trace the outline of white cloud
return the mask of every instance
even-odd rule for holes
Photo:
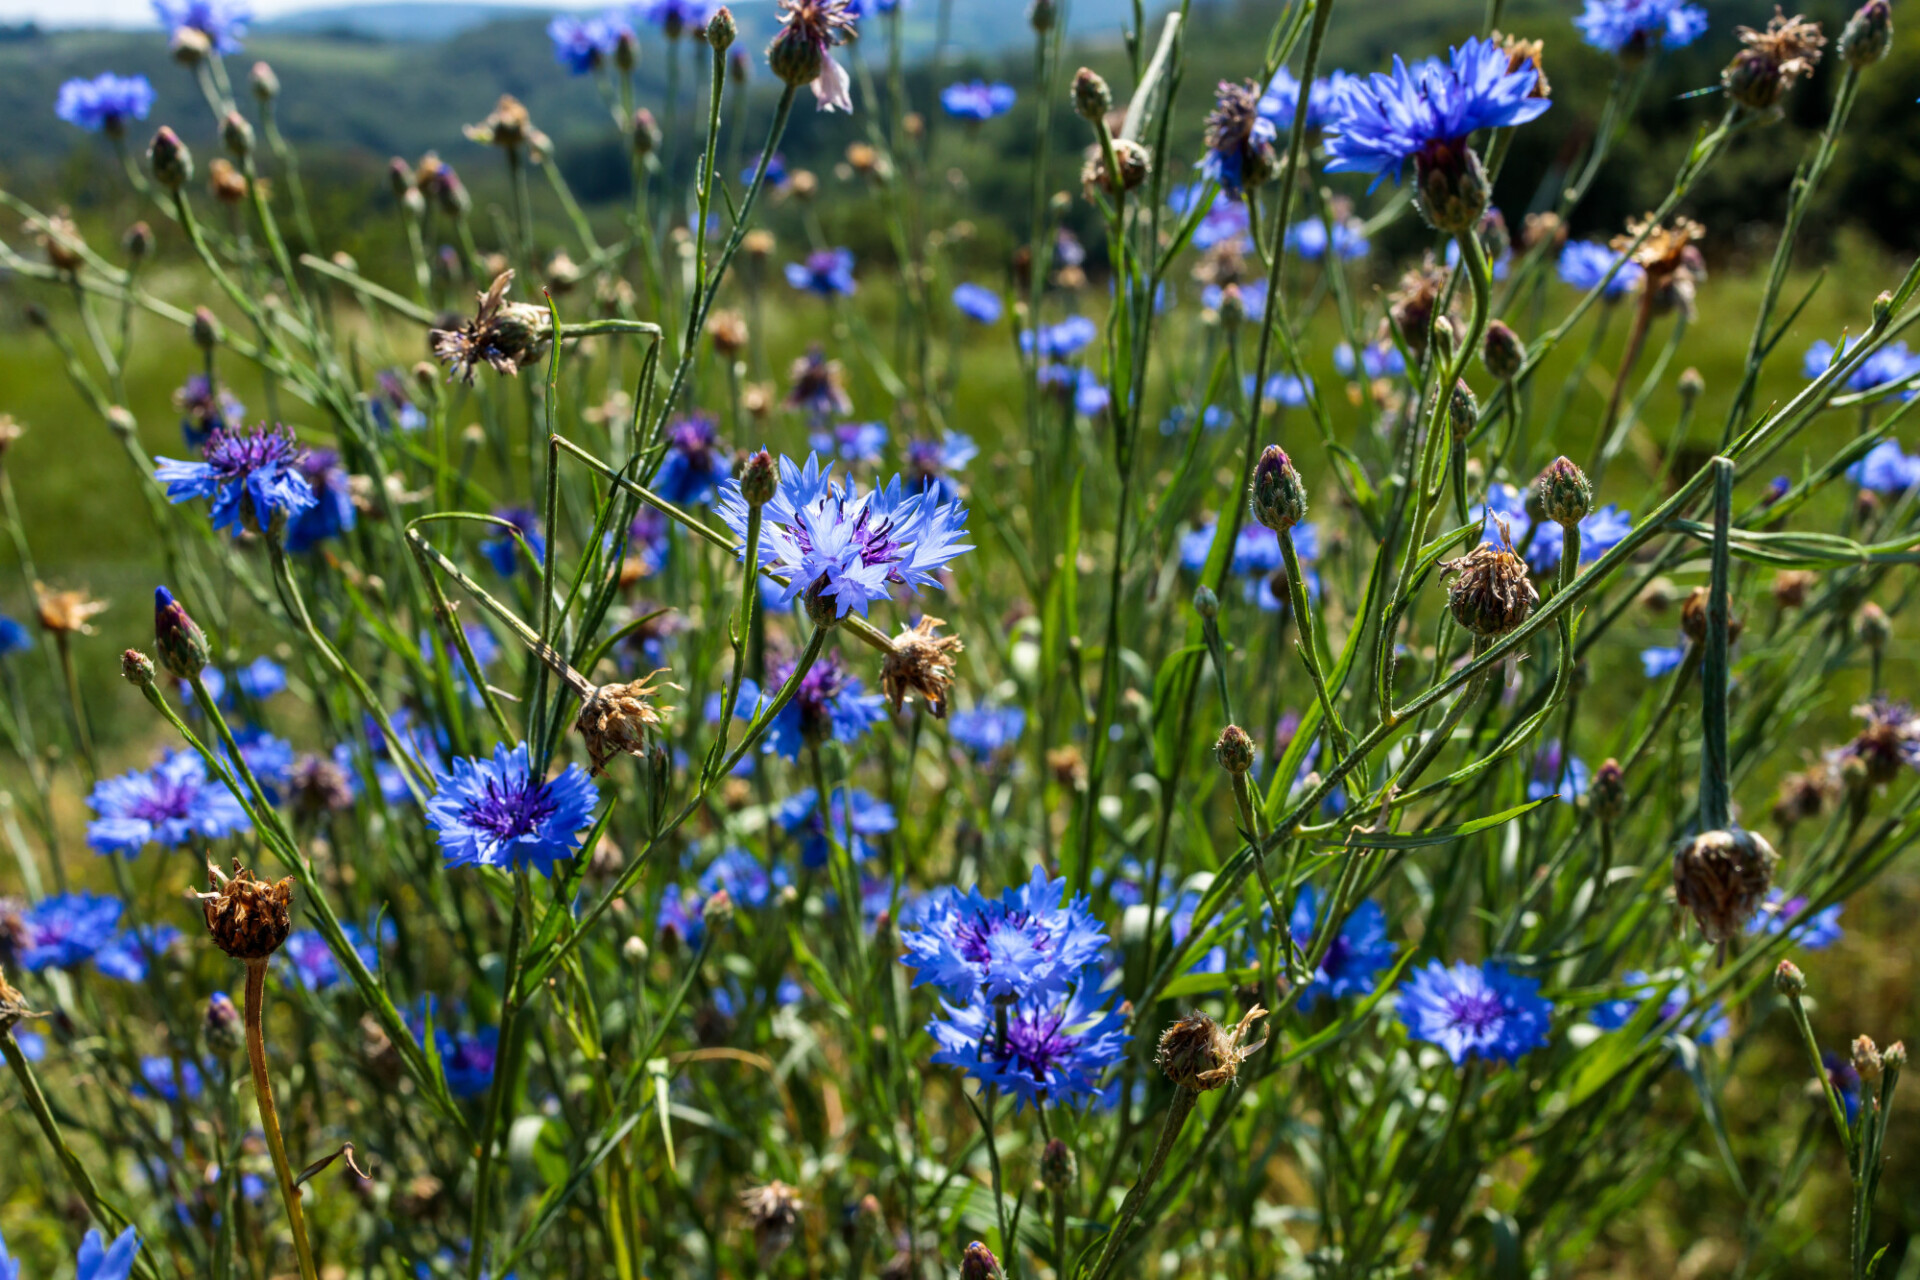
[[[126,26],[153,26],[155,22],[150,0],[0,0],[0,22],[36,21],[44,25],[67,27],[101,25]],[[258,17],[272,17],[304,9],[346,7],[347,0],[253,0],[252,6]],[[466,0],[466,2],[516,8],[539,7],[577,7],[565,1],[529,4],[529,0]]]

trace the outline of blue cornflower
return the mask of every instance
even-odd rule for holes
[[[1643,1004],[1661,984],[1643,971],[1632,970],[1623,975],[1626,985],[1641,993],[1637,996],[1628,996],[1596,1003],[1589,1016],[1589,1022],[1602,1030],[1616,1030],[1627,1025]],[[1701,1044],[1711,1044],[1725,1037],[1731,1028],[1720,1004],[1717,1002],[1681,1021],[1676,1029]],[[1658,1020],[1663,1023],[1678,1018],[1689,1002],[1690,994],[1687,984],[1683,980],[1667,988],[1658,1009]]]
[[[91,79],[73,78],[63,83],[58,92],[55,109],[58,118],[80,128],[117,137],[123,135],[128,121],[147,119],[156,95],[145,75],[123,77],[111,72],[103,72]]]
[[[883,835],[896,829],[897,819],[893,807],[862,790],[837,788],[832,791],[828,814],[834,838],[844,842],[852,835],[848,853],[854,862],[865,862],[874,853],[866,838]],[[785,833],[800,838],[803,867],[817,870],[828,863],[831,845],[819,814],[816,790],[807,787],[779,803],[772,817]]]
[[[1226,192],[1216,191],[1192,236],[1192,245],[1203,252],[1225,242],[1245,242],[1249,236],[1250,215],[1244,202]],[[1173,189],[1169,197],[1169,207],[1177,214],[1188,215],[1206,188],[1205,184],[1197,183]]]
[[[118,898],[90,893],[63,893],[39,900],[20,915],[15,947],[19,965],[27,971],[36,972],[49,967],[74,968],[93,958],[96,953],[112,943],[124,905]]]
[[[1677,669],[1684,660],[1686,652],[1685,646],[1655,646],[1642,650],[1640,655],[1645,676],[1650,679],[1661,678]]]
[[[173,926],[163,924],[138,926],[121,932],[93,955],[95,969],[109,977],[130,982],[144,982],[152,962],[162,956],[181,939],[181,932]]]
[[[212,840],[240,833],[251,827],[246,812],[223,783],[209,777],[204,760],[196,751],[178,750],[169,752],[149,770],[137,770],[96,783],[87,801],[96,816],[88,825],[87,844],[98,853],[136,854],[154,842],[165,848],[180,847],[196,837]]]
[[[159,458],[154,478],[166,484],[169,502],[179,503],[203,497],[210,498],[213,529],[228,529],[237,535],[244,530],[256,531],[271,524],[277,512],[292,518],[315,504],[315,496],[300,468],[303,452],[290,431],[261,428],[245,434],[216,429],[208,435],[200,463]]]
[[[0,657],[27,650],[33,646],[32,636],[25,626],[11,617],[0,615]]]
[[[768,159],[766,176],[764,184],[766,188],[778,191],[784,189],[789,184],[790,174],[783,156],[777,152]],[[741,186],[750,186],[759,172],[759,161],[757,160],[743,169],[741,175]]]
[[[792,287],[824,297],[853,295],[857,288],[853,275],[854,257],[849,249],[839,248],[813,252],[801,263],[788,263],[785,268],[786,279]]]
[[[1104,412],[1111,403],[1111,392],[1093,370],[1060,364],[1045,364],[1038,371],[1038,383],[1070,404],[1075,412],[1084,416],[1095,417]]]
[[[955,287],[952,294],[953,305],[963,314],[980,324],[989,325],[997,323],[1003,314],[1003,302],[999,295],[992,290],[980,285],[969,282],[963,282]]]
[[[437,1031],[443,1072],[449,1091],[457,1098],[473,1098],[485,1094],[491,1086],[496,1062],[498,1045],[498,1027],[486,1027],[475,1033]]]
[[[306,989],[317,992],[332,988],[344,980],[345,973],[323,935],[314,930],[296,930],[289,935],[275,959]],[[378,973],[380,963],[378,947],[359,926],[343,921],[340,929],[369,971]]]
[[[1564,754],[1560,741],[1556,739],[1548,742],[1536,753],[1527,788],[1528,800],[1540,800],[1554,795],[1566,803],[1572,803],[1587,793],[1590,777],[1588,767],[1580,759]]]
[[[169,1103],[197,1099],[203,1091],[204,1077],[199,1065],[189,1060],[181,1060],[178,1064],[177,1078],[174,1058],[163,1055],[142,1056],[139,1070],[146,1087],[135,1086],[134,1093],[141,1096],[156,1096]]]
[[[823,652],[802,677],[798,690],[768,728],[762,750],[796,761],[801,747],[831,740],[844,743],[855,741],[885,717],[884,698],[866,693],[859,678],[848,673],[837,651]],[[765,689],[752,679],[742,679],[735,717],[751,720],[792,675],[797,660],[786,658],[769,662]],[[705,710],[708,720],[718,719],[722,699],[717,692],[709,697]]]
[[[991,119],[1010,111],[1016,100],[1016,92],[1011,85],[976,80],[969,82],[957,82],[946,87],[940,94],[941,105],[950,116],[977,122]]]
[[[669,884],[663,892],[655,922],[656,932],[664,939],[679,942],[696,949],[704,939],[705,927],[702,910],[704,899],[691,891],[683,891],[678,884]]]
[[[832,463],[823,469],[812,454],[803,468],[782,456],[780,489],[764,509],[759,554],[760,566],[789,577],[780,597],[783,606],[810,589],[824,600],[833,601],[840,616],[856,610],[864,616],[871,602],[887,598],[892,587],[905,586],[910,592],[939,585],[938,573],[972,545],[964,543],[966,510],[957,502],[939,503],[929,493],[905,493],[900,476],[863,494],[849,479],[836,488],[831,479]],[[735,479],[723,482],[718,513],[738,539],[744,557],[748,506]]]
[[[236,0],[152,0],[154,10],[160,23],[176,40],[183,29],[191,29],[205,36],[215,52],[222,55],[232,55],[241,52],[247,24],[253,16],[251,6]]]
[[[1217,85],[1215,107],[1207,118],[1205,134],[1206,155],[1197,166],[1205,178],[1217,183],[1223,191],[1237,196],[1248,186],[1257,186],[1271,176],[1277,163],[1273,147],[1278,135],[1274,121],[1260,113],[1262,94],[1256,83],[1250,80],[1238,84],[1224,80]]]
[[[130,1225],[116,1237],[110,1246],[105,1244],[98,1230],[88,1230],[77,1256],[75,1280],[128,1280],[139,1245],[136,1229]],[[19,1280],[20,1263],[9,1254],[4,1239],[0,1237],[0,1280]]]
[[[636,513],[628,528],[628,556],[637,558],[639,566],[648,574],[658,573],[666,566],[672,547],[671,533],[674,526],[672,520],[654,507],[643,506]]]
[[[956,1066],[985,1086],[1013,1096],[1017,1105],[1070,1104],[1085,1097],[1110,1104],[1117,1096],[1118,1082],[1103,1080],[1124,1055],[1126,1019],[1104,1000],[1097,971],[1089,969],[1069,992],[1037,992],[1006,1008],[1003,1035],[998,1011],[990,1000],[978,999],[956,1005],[942,1001],[946,1016],[933,1018],[926,1027],[938,1047],[931,1062]]]
[[[1236,534],[1229,570],[1244,580],[1243,595],[1267,612],[1277,612],[1287,606],[1285,585],[1276,593],[1273,577],[1284,568],[1285,560],[1276,532],[1263,526],[1247,521]],[[1194,573],[1203,569],[1210,554],[1217,529],[1217,521],[1210,520],[1180,537],[1181,566]],[[1297,557],[1301,560],[1307,593],[1316,599],[1320,591],[1319,577],[1310,564],[1317,559],[1318,541],[1316,524],[1305,520],[1291,530]]]
[[[1539,980],[1509,973],[1502,964],[1490,962],[1477,966],[1457,962],[1449,968],[1435,959],[1405,982],[1398,995],[1397,1011],[1411,1038],[1439,1045],[1457,1066],[1471,1056],[1494,1061],[1514,1061],[1530,1050],[1547,1044],[1553,1004],[1539,994]]]
[[[1335,219],[1330,240],[1326,222],[1318,218],[1309,218],[1293,224],[1286,232],[1285,241],[1287,249],[1305,261],[1317,261],[1325,256],[1330,242],[1337,256],[1344,259],[1364,258],[1370,250],[1370,243],[1364,232],[1364,225],[1357,217]]]
[[[718,443],[718,420],[710,414],[697,411],[672,422],[665,432],[668,447],[652,483],[652,489],[671,504],[686,506],[709,501],[717,485],[730,474],[731,466]]]
[[[1265,280],[1255,279],[1234,286],[1239,296],[1244,317],[1257,321],[1263,317],[1267,295],[1267,285]],[[1201,298],[1203,309],[1218,313],[1226,297],[1225,287],[1209,283],[1202,289]],[[1250,375],[1246,386],[1251,387]]]
[[[1858,393],[1901,382],[1920,372],[1920,363],[1903,342],[1892,342],[1875,351],[1846,376],[1844,386],[1849,391]],[[1822,339],[1810,344],[1803,360],[1803,375],[1811,380],[1819,377],[1858,343],[1858,339],[1843,337],[1839,347]],[[1902,391],[1902,399],[1912,398],[1913,390]]]
[[[637,7],[647,20],[657,26],[671,39],[677,39],[688,30],[704,27],[711,13],[711,7],[702,0],[645,0]]]
[[[493,514],[513,527],[522,537],[515,537],[512,532],[495,526],[497,533],[481,542],[480,550],[496,573],[503,577],[512,577],[519,568],[522,538],[535,563],[544,562],[546,545],[540,517],[528,508],[497,509]]]
[[[572,763],[558,776],[548,781],[532,776],[528,745],[521,743],[511,748],[499,743],[492,758],[455,758],[427,806],[427,820],[435,828],[447,866],[480,865],[503,869],[523,864],[548,875],[555,860],[571,857],[579,850],[579,833],[590,825],[599,794],[588,774]]]
[[[1390,174],[1397,180],[1406,162],[1415,161],[1417,170],[1428,164],[1448,165],[1465,152],[1467,139],[1476,131],[1520,125],[1536,118],[1550,107],[1550,99],[1532,96],[1540,73],[1530,62],[1509,71],[1509,55],[1500,44],[1476,36],[1450,50],[1446,62],[1435,60],[1409,68],[1396,54],[1391,73],[1371,75],[1338,97],[1338,115],[1328,124],[1327,171],[1373,173],[1375,187]]]
[[[1309,985],[1302,990],[1297,1007],[1308,1012],[1323,994],[1337,1000],[1350,995],[1365,995],[1374,992],[1377,973],[1391,965],[1397,949],[1387,936],[1385,914],[1379,904],[1368,898],[1356,907],[1330,945]],[[1311,953],[1318,909],[1318,894],[1312,885],[1303,885],[1290,915],[1290,926],[1295,946],[1304,954]]]
[[[1098,328],[1093,320],[1075,314],[1053,325],[1034,330],[1021,331],[1019,342],[1022,351],[1031,354],[1037,352],[1044,360],[1064,360],[1076,354],[1098,337]]]
[[[1557,273],[1563,282],[1580,291],[1589,291],[1598,286],[1623,256],[1608,246],[1594,241],[1570,241],[1563,247],[1557,260]],[[1628,259],[1610,279],[1602,295],[1603,301],[1615,301],[1642,287],[1646,272],[1639,263]]]
[[[1264,388],[1263,399],[1279,406],[1296,408],[1306,406],[1314,385],[1310,378],[1282,372],[1277,372],[1269,376]],[[1251,374],[1243,376],[1243,392],[1250,400],[1253,396],[1253,379]]]
[[[180,425],[183,439],[189,449],[202,449],[213,431],[218,429],[234,434],[244,427],[245,406],[226,388],[218,386],[203,373],[190,376],[172,395],[172,402],[176,410],[182,414]]]
[[[1795,944],[1810,950],[1821,950],[1836,943],[1843,934],[1839,921],[1843,904],[1835,903],[1817,912],[1808,914],[1808,899],[1802,895],[1784,899],[1780,889],[1771,890],[1766,901],[1748,926],[1748,932],[1775,935],[1786,933]]]
[[[1708,16],[1704,9],[1685,0],[1587,0],[1583,12],[1572,20],[1588,44],[1603,51],[1632,58],[1643,57],[1657,43],[1669,49],[1685,47],[1706,31]]]
[[[758,910],[768,905],[776,891],[785,889],[791,882],[785,868],[776,866],[770,871],[748,850],[730,846],[714,858],[697,882],[701,894],[707,897],[724,890],[736,906]]]
[[[925,491],[936,502],[950,502],[958,499],[960,491],[950,478],[952,473],[960,471],[978,454],[978,447],[970,436],[948,430],[939,440],[909,439],[904,447],[904,477],[916,491]]]
[[[1847,479],[1860,488],[1886,494],[1902,494],[1920,481],[1920,455],[1906,455],[1896,440],[1889,438],[1879,442],[1846,470]]]
[[[1084,968],[1098,957],[1109,941],[1085,896],[1068,896],[1066,879],[1052,880],[1037,866],[1027,884],[1008,889],[998,899],[985,899],[976,885],[963,894],[952,885],[930,893],[917,912],[916,926],[903,933],[904,963],[916,970],[913,985],[934,984],[947,999],[967,1005],[982,991],[988,1000],[1049,1000],[1064,996]]]
[[[1859,1073],[1848,1057],[1829,1050],[1823,1050],[1821,1056],[1822,1064],[1826,1071],[1828,1082],[1841,1098],[1849,1127],[1855,1123],[1862,1093],[1863,1083]]]
[[[290,743],[256,727],[243,727],[233,731],[241,759],[253,774],[269,802],[277,805],[293,777],[296,754]],[[231,756],[222,745],[221,754],[231,766]],[[240,777],[237,768],[234,776]]]
[[[1336,369],[1345,376],[1352,377],[1357,368],[1364,371],[1366,378],[1374,380],[1403,376],[1407,370],[1405,358],[1399,348],[1387,341],[1379,341],[1363,346],[1357,366],[1352,347],[1344,342],[1335,347],[1333,358]]]
[[[953,739],[968,750],[979,764],[985,764],[1017,743],[1024,730],[1027,718],[1024,709],[1016,705],[1001,706],[988,704],[952,713],[948,720],[948,728]]]
[[[235,683],[242,694],[257,702],[266,700],[287,688],[287,678],[285,669],[282,665],[267,657],[261,655],[236,671]]]
[[[1473,508],[1471,518],[1485,521],[1483,542],[1499,544],[1501,520],[1517,534],[1532,527],[1522,552],[1534,573],[1546,573],[1557,569],[1564,543],[1564,529],[1552,521],[1531,522],[1526,509],[1526,493],[1516,486],[1501,483],[1490,486],[1485,505]],[[1579,525],[1581,535],[1580,564],[1589,564],[1613,548],[1633,530],[1631,515],[1610,503],[1590,513]]]
[[[836,454],[847,463],[876,464],[881,461],[889,435],[888,427],[882,422],[842,423],[812,431],[809,436],[809,448],[818,454]]]
[[[1297,76],[1284,66],[1277,71],[1258,101],[1258,112],[1279,131],[1290,130],[1298,110],[1302,86]],[[1357,78],[1342,71],[1335,71],[1328,77],[1316,78],[1312,83],[1306,126],[1309,131],[1320,131],[1335,117],[1340,99],[1357,82]]]
[[[588,74],[613,57],[623,36],[631,36],[631,29],[619,11],[610,11],[605,14],[586,18],[563,14],[552,19],[547,28],[556,60],[575,76]]]
[[[784,403],[789,407],[820,418],[835,414],[846,415],[852,413],[852,404],[845,390],[843,369],[838,361],[828,359],[816,344],[792,364],[790,375],[790,387]]]

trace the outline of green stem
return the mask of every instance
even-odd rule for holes
[[[318,1280],[318,1271],[307,1235],[301,1204],[301,1195],[284,1147],[267,1066],[264,1031],[264,989],[267,959],[259,958],[246,961],[245,1030],[254,1087],[259,1113],[292,1232],[302,1280]]]

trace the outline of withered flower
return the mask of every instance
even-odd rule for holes
[[[248,961],[264,960],[283,944],[291,929],[290,907],[293,884],[291,876],[274,883],[257,878],[236,859],[230,878],[208,862],[210,892],[198,894],[209,931],[216,944],[231,957]]]
[[[964,650],[963,640],[957,636],[936,636],[935,631],[944,624],[943,620],[923,615],[915,625],[894,638],[894,648],[884,657],[880,679],[883,692],[897,714],[909,695],[918,695],[935,718],[944,720],[947,710],[947,696],[955,675],[953,655]]]
[[[1445,293],[1450,273],[1445,267],[1439,265],[1429,251],[1418,266],[1409,269],[1402,275],[1399,286],[1389,297],[1389,314],[1408,349],[1418,359],[1424,357],[1435,310]]]
[[[1735,30],[1744,47],[1724,71],[1721,79],[1729,95],[1746,107],[1757,111],[1771,108],[1801,78],[1810,74],[1821,58],[1826,41],[1819,24],[1798,15],[1788,18],[1778,6],[1764,31],[1742,26]]]
[[[1692,913],[1707,941],[1720,945],[1739,935],[1765,900],[1778,855],[1764,838],[1741,827],[1726,830],[1703,832],[1681,845],[1673,860],[1673,883],[1678,904]]]
[[[512,95],[503,94],[490,114],[481,123],[464,126],[463,132],[470,139],[481,144],[497,146],[512,153],[526,145],[534,159],[541,159],[552,146],[547,136],[532,125],[528,109]]]
[[[1693,589],[1681,606],[1681,631],[1691,643],[1703,643],[1706,638],[1710,589],[1702,585]],[[1744,628],[1744,620],[1730,612],[1728,623],[1728,643],[1738,642]]]
[[[1440,563],[1442,580],[1447,580],[1448,604],[1456,621],[1475,636],[1490,640],[1507,634],[1525,622],[1539,599],[1529,579],[1525,561],[1514,551],[1505,521],[1500,524],[1500,544],[1480,543],[1465,556]]]
[[[1265,1009],[1254,1004],[1233,1027],[1223,1027],[1206,1013],[1192,1012],[1168,1027],[1159,1040],[1155,1060],[1172,1084],[1194,1093],[1215,1090],[1235,1081],[1240,1064],[1266,1044],[1264,1038],[1250,1045],[1243,1042],[1256,1023],[1267,1015]]]
[[[1647,236],[1632,253],[1633,260],[1645,270],[1644,288],[1651,304],[1662,310],[1679,309],[1691,319],[1697,283],[1706,277],[1705,264],[1696,243],[1704,237],[1704,228],[1698,223],[1683,217],[1666,226],[1656,224],[1650,216],[1628,220],[1628,233],[1612,238],[1611,248],[1624,254],[1645,231]]]
[[[43,629],[61,636],[73,633],[92,635],[95,631],[89,620],[109,607],[107,602],[91,598],[84,590],[68,590],[54,591],[36,580],[35,588],[38,617]]]
[[[515,273],[510,269],[499,273],[485,293],[479,295],[476,316],[456,328],[430,330],[433,353],[458,377],[470,384],[479,366],[484,363],[503,375],[516,376],[521,366],[542,355],[551,339],[551,316],[545,309],[529,304],[504,300]]]
[[[56,270],[69,273],[77,272],[84,263],[84,241],[76,224],[68,216],[54,215],[45,219],[37,239],[49,262]]]
[[[713,313],[707,322],[706,330],[716,352],[729,356],[737,355],[747,347],[749,334],[745,318],[738,310],[722,309]]]
[[[1536,75],[1534,86],[1528,96],[1543,99],[1551,98],[1551,90],[1543,62],[1544,42],[1540,40],[1527,40],[1514,35],[1504,35],[1496,29],[1491,34],[1491,39],[1502,46],[1509,58],[1508,71],[1512,73],[1530,65],[1534,68]]]
[[[750,1188],[739,1195],[752,1225],[760,1267],[767,1268],[790,1247],[798,1231],[799,1216],[805,1205],[796,1189],[778,1179],[761,1186]]]
[[[0,1035],[10,1034],[13,1027],[24,1019],[45,1017],[43,1013],[32,1010],[25,996],[8,982],[3,971],[0,971]]]
[[[679,687],[654,682],[666,672],[662,668],[634,681],[598,686],[584,698],[575,726],[585,741],[591,760],[591,772],[598,775],[617,754],[641,756],[648,747],[648,732],[660,725],[673,708],[652,701],[662,689]]]

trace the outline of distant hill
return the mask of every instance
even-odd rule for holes
[[[539,16],[548,11],[541,6],[505,7],[497,5],[426,2],[351,4],[308,9],[252,24],[256,36],[319,36],[376,41],[425,42],[442,41],[476,27],[504,20]]]

